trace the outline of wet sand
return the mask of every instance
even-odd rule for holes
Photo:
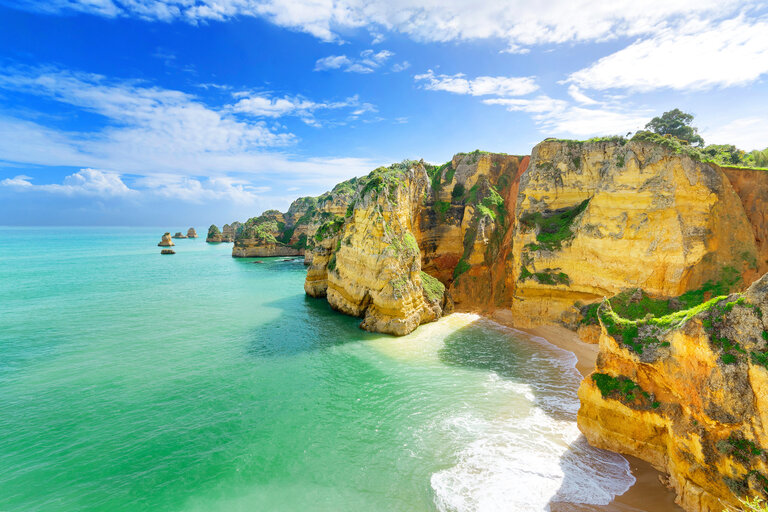
[[[627,455],[623,455],[629,462],[631,470],[636,482],[625,494],[616,497],[608,506],[588,506],[563,503],[551,505],[551,512],[592,512],[596,511],[615,512],[681,512],[683,509],[675,504],[675,493],[662,483],[665,475],[652,467],[649,463]],[[582,342],[575,333],[561,326],[552,325],[523,330],[514,326],[511,311],[497,311],[490,317],[494,321],[546,339],[550,343],[575,354],[577,358],[577,370],[585,377],[594,370],[599,346]]]

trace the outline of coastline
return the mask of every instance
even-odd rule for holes
[[[601,511],[610,512],[680,512],[684,510],[675,503],[675,493],[661,482],[666,477],[649,463],[631,456],[622,454],[629,462],[632,474],[637,480],[624,495],[616,496],[610,504],[603,506],[587,506],[564,503],[552,504],[551,512]],[[514,325],[511,312],[506,310],[498,310],[487,316],[493,321],[545,339],[550,343],[564,350],[572,352],[577,358],[576,368],[583,377],[586,377],[594,370],[599,346],[582,342],[576,333],[559,325],[546,325],[533,328],[521,328]]]

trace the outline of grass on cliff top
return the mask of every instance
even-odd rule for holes
[[[549,212],[544,213],[538,212],[527,212],[520,217],[520,222],[523,227],[527,229],[538,229],[536,237],[538,244],[531,244],[528,248],[534,251],[543,249],[550,251],[559,250],[564,242],[572,238],[574,234],[571,229],[571,226],[576,217],[584,211],[589,203],[589,198],[579,204],[569,208],[564,208]]]
[[[442,301],[446,287],[437,279],[422,271],[420,273],[424,293],[430,302]]]
[[[705,302],[713,297],[725,296],[742,280],[739,272],[735,267],[725,266],[720,270],[720,279],[716,281],[708,281],[700,287],[673,298],[653,298],[644,291],[638,288],[626,290],[610,298],[611,309],[620,317],[630,320],[642,319],[650,314],[654,317],[663,317],[675,312],[691,309]],[[595,303],[581,308],[582,319],[580,323],[584,325],[594,325],[598,324],[597,310],[601,303]]]

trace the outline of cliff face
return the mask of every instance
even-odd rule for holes
[[[757,259],[750,262],[753,266],[755,277],[768,271],[768,172],[764,170],[759,170],[723,167],[722,170],[740,199],[745,213],[751,225],[757,249]]]
[[[721,512],[727,505],[738,506],[738,498],[748,496],[768,496],[768,313],[768,278],[766,274],[743,293],[717,298],[695,308],[659,318],[629,321],[617,316],[607,301],[599,309],[601,331],[596,371],[584,380],[579,390],[582,405],[578,415],[579,427],[592,445],[642,458],[670,475],[669,482],[677,492],[680,505],[687,510]]]
[[[590,301],[615,294],[624,289],[638,287],[656,296],[677,296],[706,282],[721,280],[723,269],[734,269],[751,283],[750,268],[756,257],[755,236],[738,196],[721,170],[650,142],[597,142],[545,141],[534,148],[528,169],[521,177],[516,216],[518,220],[512,239],[516,295],[511,308],[522,324],[546,320],[567,320],[575,301]]]
[[[554,321],[574,325],[580,314],[575,304],[592,302],[633,287],[653,296],[674,297],[712,283],[726,283],[733,288],[754,279],[765,230],[760,209],[762,194],[750,195],[746,184],[737,191],[719,166],[706,164],[652,141],[613,139],[593,142],[547,140],[535,147],[530,158],[480,152],[458,155],[440,167],[410,162],[397,172],[378,170],[355,182],[345,182],[347,212],[334,218],[339,238],[317,237],[305,289],[313,296],[329,296],[330,305],[346,313],[366,317],[370,299],[383,291],[387,279],[379,275],[392,236],[413,238],[420,251],[419,270],[440,280],[459,309],[487,311],[510,308],[518,325],[527,326]],[[387,293],[388,300],[380,299],[382,317],[402,319],[407,332],[426,318],[410,294]],[[415,264],[402,262],[394,266],[402,276],[410,276],[407,290],[420,288]],[[365,328],[400,333],[404,328],[387,326],[387,322],[363,321]],[[367,185],[381,179],[398,186],[390,192]],[[328,264],[341,265],[332,273],[325,271]],[[383,217],[388,231],[373,222]],[[749,217],[742,202],[754,212]]]
[[[412,331],[422,323],[436,319],[441,315],[444,302],[442,284],[421,272],[421,254],[412,230],[420,208],[429,189],[429,178],[423,163],[412,165],[401,165],[378,169],[358,182],[354,200],[343,217],[339,217],[322,225],[315,234],[316,243],[304,290],[313,297],[325,296],[332,308],[348,314],[363,317],[361,327],[368,330],[402,335]]]
[[[325,222],[344,215],[352,197],[357,178],[335,185],[333,190],[318,197],[303,197],[294,201],[285,214],[275,210],[266,211],[260,216],[249,219],[236,234],[232,257],[250,257],[293,256],[304,255],[307,248],[313,247],[315,233]]]

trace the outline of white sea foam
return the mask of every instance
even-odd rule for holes
[[[576,358],[572,353],[558,348],[543,339],[488,322],[489,328],[507,331],[534,341],[546,349],[540,354],[533,354],[527,363],[534,367],[537,359],[546,359],[549,366],[563,372],[558,382],[550,382],[542,375],[520,383],[491,374],[485,384],[488,394],[503,393],[514,407],[502,416],[489,419],[481,415],[466,411],[444,420],[443,430],[454,437],[454,445],[458,447],[455,465],[432,475],[431,484],[438,509],[445,512],[548,511],[550,503],[561,502],[589,505],[606,505],[617,495],[623,494],[635,482],[626,459],[619,455],[589,446],[576,427],[575,416],[579,405],[575,390],[580,378],[575,369]]]

